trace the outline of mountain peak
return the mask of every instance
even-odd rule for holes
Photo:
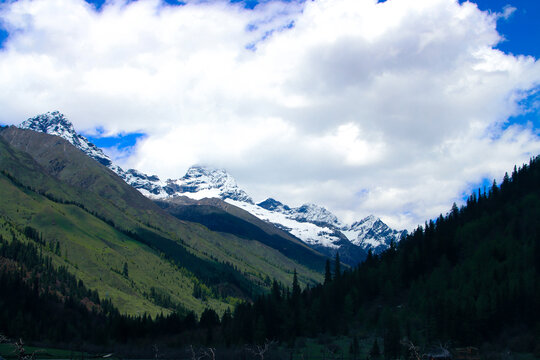
[[[183,178],[199,178],[204,176],[209,177],[218,182],[223,181],[232,181],[236,185],[236,180],[229,175],[225,169],[221,169],[209,167],[204,165],[192,165],[186,172]]]
[[[373,215],[369,215],[359,221],[354,222],[351,226],[350,228],[353,229],[358,229],[364,227],[364,228],[369,227],[371,228],[377,221],[381,221],[379,218]]]
[[[373,215],[369,215],[361,220],[354,223],[348,228],[344,232],[351,240],[355,245],[359,245],[366,249],[372,249],[374,253],[379,253],[389,247],[392,241],[398,242],[407,234],[406,230],[399,231],[392,229],[379,218]]]
[[[205,197],[217,197],[223,199],[229,199],[253,204],[253,201],[246,192],[239,188],[235,179],[224,169],[218,169],[200,165],[196,165],[189,168],[186,173],[182,178],[174,180],[168,180],[167,183],[168,192],[178,194],[180,193],[189,197],[201,199]]]
[[[23,122],[18,127],[22,129],[27,129],[52,135],[58,136],[66,140],[89,156],[95,160],[108,167],[112,166],[112,161],[108,156],[104,154],[102,150],[93,144],[86,138],[78,134],[75,130],[73,125],[63,114],[58,111],[53,111],[30,118]]]
[[[71,134],[76,134],[72,123],[63,114],[58,111],[54,111],[52,112],[48,112],[44,114],[39,115],[33,118],[29,118],[18,126],[19,128],[24,129],[28,129],[53,135],[61,136],[60,134],[68,133]]]
[[[257,205],[267,210],[271,211],[275,211],[283,213],[287,213],[291,210],[290,207],[284,204],[279,201],[272,198],[267,198],[267,199]]]
[[[294,218],[299,221],[306,221],[308,222],[324,224],[336,227],[341,227],[342,225],[336,216],[325,208],[321,206],[311,203],[306,203],[297,208],[293,209],[294,214],[293,215]]]

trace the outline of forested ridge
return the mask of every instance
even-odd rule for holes
[[[467,345],[495,342],[508,344],[524,350],[533,351],[540,335],[540,158],[535,158],[519,169],[515,168],[510,178],[507,173],[499,188],[495,182],[489,189],[480,189],[469,197],[465,206],[458,208],[455,204],[449,213],[419,227],[405,239],[379,256],[369,255],[366,261],[355,268],[341,273],[338,260],[331,275],[328,268],[325,283],[302,291],[295,283],[290,291],[283,291],[275,284],[270,294],[261,297],[253,304],[242,304],[236,308],[231,329],[234,338],[249,342],[270,338],[289,341],[297,336],[316,336],[322,333],[345,334],[359,330],[367,332],[374,331],[384,338],[387,352],[399,351],[399,340],[406,336],[418,343],[441,341],[451,341],[456,344]]]
[[[539,351],[537,341],[540,336],[540,158],[536,158],[503,178],[502,183],[474,193],[460,209],[454,204],[449,213],[427,223],[379,256],[369,254],[367,260],[355,268],[342,271],[338,256],[332,264],[327,263],[325,281],[317,286],[301,289],[295,274],[292,286],[274,281],[270,292],[257,298],[254,302],[244,302],[219,317],[213,310],[207,309],[198,322],[193,313],[162,316],[152,319],[146,316],[132,317],[122,315],[62,269],[54,269],[40,250],[40,236],[31,230],[23,231],[34,243],[23,244],[16,239],[2,239],[0,243],[1,274],[0,287],[13,290],[0,292],[0,331],[9,335],[54,341],[59,338],[47,324],[57,320],[71,336],[62,341],[83,338],[90,342],[108,343],[176,336],[178,344],[196,343],[229,345],[261,343],[272,340],[291,344],[297,337],[316,337],[322,334],[355,336],[359,334],[375,335],[383,339],[384,352],[390,359],[403,351],[399,341],[405,337],[418,344],[450,341],[457,346],[496,343],[521,351]]]

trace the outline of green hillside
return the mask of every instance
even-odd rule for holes
[[[227,305],[260,292],[269,285],[269,277],[274,277],[283,282],[290,283],[293,271],[296,267],[303,283],[311,283],[321,280],[321,274],[291,260],[276,250],[257,241],[249,241],[233,235],[214,232],[201,225],[179,220],[169,215],[124,182],[108,169],[91,159],[62,139],[48,135],[10,127],[0,131],[0,218],[20,231],[28,226],[38,231],[46,241],[60,245],[60,256],[54,255],[55,263],[65,265],[90,288],[98,290],[101,297],[110,298],[120,311],[133,314],[167,312],[176,307],[184,307],[200,312],[207,306],[223,311]],[[122,275],[124,264],[128,264],[128,277]]]
[[[42,249],[54,258],[54,265],[65,266],[91,289],[96,289],[103,298],[110,299],[124,312],[133,314],[147,312],[153,315],[164,310],[152,298],[144,295],[151,293],[152,287],[169,295],[174,303],[199,312],[209,305],[219,309],[226,308],[224,302],[209,298],[205,302],[192,296],[195,278],[190,272],[178,268],[162,257],[158,252],[118,231],[105,222],[74,205],[68,205],[55,202],[30,190],[24,190],[14,185],[3,173],[0,177],[0,197],[2,201],[0,220],[6,236],[11,232],[20,233],[21,226],[29,226],[38,230],[47,243]],[[128,277],[121,275],[125,263],[128,267]],[[58,242],[60,251],[55,253]]]

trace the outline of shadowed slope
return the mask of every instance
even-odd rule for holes
[[[271,224],[259,219],[248,212],[217,198],[208,198],[197,201],[184,197],[177,197],[166,201],[162,200],[155,201],[158,205],[179,219],[196,222],[204,225],[211,230],[233,234],[242,238],[260,241],[268,246],[273,248],[297,262],[320,272],[324,270],[326,258],[310,248],[298,239]]]

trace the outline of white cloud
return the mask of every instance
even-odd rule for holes
[[[374,212],[395,227],[412,227],[447,210],[470,186],[484,178],[499,178],[507,170],[540,152],[540,138],[531,126],[504,126],[509,117],[521,113],[520,101],[540,86],[540,64],[534,58],[508,55],[492,48],[502,39],[496,30],[496,20],[510,16],[514,10],[506,7],[503,14],[481,13],[473,3],[450,0],[390,0],[380,4],[373,0],[320,0],[288,3],[268,2],[250,11],[225,1],[191,2],[184,6],[165,6],[159,0],[108,1],[99,12],[81,0],[21,0],[0,5],[0,17],[11,34],[0,56],[0,123],[17,123],[38,113],[58,109],[68,115],[80,132],[102,127],[108,136],[119,132],[143,132],[148,136],[137,142],[130,155],[115,153],[123,164],[165,177],[180,177],[191,164],[200,163],[227,168],[257,201],[269,195],[295,206],[307,201],[321,204],[350,221]]]
[[[499,17],[504,19],[507,20],[512,16],[517,9],[517,8],[508,4],[503,7],[503,11],[500,15],[499,13]]]

